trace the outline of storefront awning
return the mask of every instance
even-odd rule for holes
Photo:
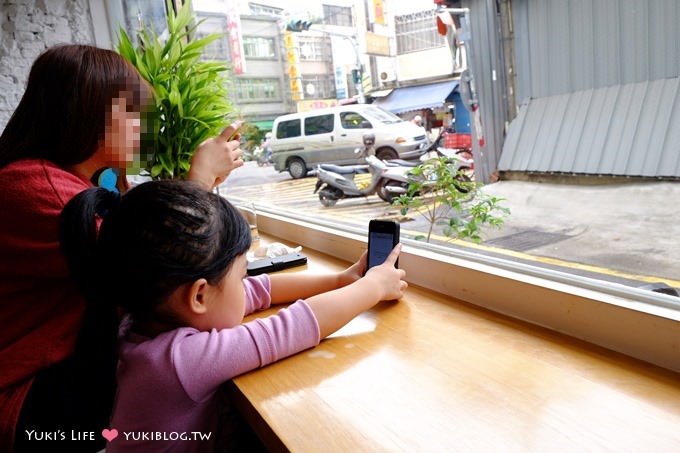
[[[389,95],[375,100],[373,104],[381,107],[393,113],[402,113],[408,111],[440,107],[444,104],[453,91],[457,88],[459,84],[458,80],[450,80],[450,81],[400,88],[395,88]]]
[[[271,131],[273,127],[274,120],[265,120],[263,121],[255,121],[248,123],[254,126],[255,126],[261,131]]]

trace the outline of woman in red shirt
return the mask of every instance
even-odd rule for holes
[[[138,152],[142,112],[151,99],[150,89],[133,66],[115,52],[86,45],[61,45],[46,50],[34,61],[23,97],[0,137],[0,451],[19,451],[71,440],[68,451],[96,451],[105,447],[101,431],[107,427],[114,390],[115,344],[117,324],[116,314],[103,312],[96,304],[87,304],[70,277],[59,246],[59,216],[64,206],[73,196],[93,185],[91,181],[101,168],[120,168],[119,190],[126,190],[125,170]],[[200,145],[194,155],[188,177],[209,189],[223,181],[233,169],[243,165],[238,141],[227,139],[235,132],[236,124]]]

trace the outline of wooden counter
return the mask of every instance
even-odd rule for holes
[[[382,304],[363,314],[315,348],[235,379],[231,388],[238,407],[271,451],[316,452],[365,452],[372,451],[435,452],[557,451],[680,452],[680,375],[466,304],[411,286],[402,301]],[[310,271],[340,270],[348,264],[306,249]]]

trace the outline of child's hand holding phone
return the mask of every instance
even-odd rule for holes
[[[376,265],[368,270],[364,278],[371,279],[376,287],[383,293],[381,300],[396,300],[402,298],[408,286],[407,282],[404,279],[405,275],[405,271],[396,267],[397,261],[402,248],[401,244],[397,244],[390,252],[382,264]]]
[[[368,261],[367,270],[384,262],[390,253],[399,242],[400,238],[400,225],[394,221],[374,220],[369,221],[368,246]],[[393,264],[398,268],[398,260]]]
[[[400,239],[400,225],[394,221],[374,220],[369,221],[367,267],[366,276],[376,280],[386,295],[383,300],[397,299],[401,297],[408,284],[403,279],[406,272],[398,269],[398,258],[401,250]]]

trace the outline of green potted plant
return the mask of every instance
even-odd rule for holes
[[[212,42],[220,38],[221,34],[212,34],[199,39],[194,38],[200,22],[196,22],[189,0],[175,15],[171,0],[167,0],[167,15],[168,36],[166,41],[162,41],[153,30],[142,30],[136,47],[121,26],[117,51],[132,63],[153,89],[155,107],[150,118],[148,147],[144,147],[144,154],[151,154],[141,163],[154,179],[184,178],[188,172],[193,152],[201,142],[220,133],[234,110],[227,97],[227,63],[201,60],[205,48]]]
[[[411,171],[412,180],[409,184],[408,192],[394,199],[392,204],[399,207],[402,215],[406,215],[410,210],[414,210],[426,219],[429,224],[427,235],[415,237],[418,239],[424,239],[429,242],[435,226],[439,226],[446,237],[456,239],[469,239],[476,243],[482,242],[482,231],[488,227],[501,228],[504,222],[504,217],[510,214],[509,209],[500,205],[503,199],[490,196],[479,190],[482,185],[471,181],[464,172],[457,170],[455,165],[447,157],[438,157],[424,162]]]

